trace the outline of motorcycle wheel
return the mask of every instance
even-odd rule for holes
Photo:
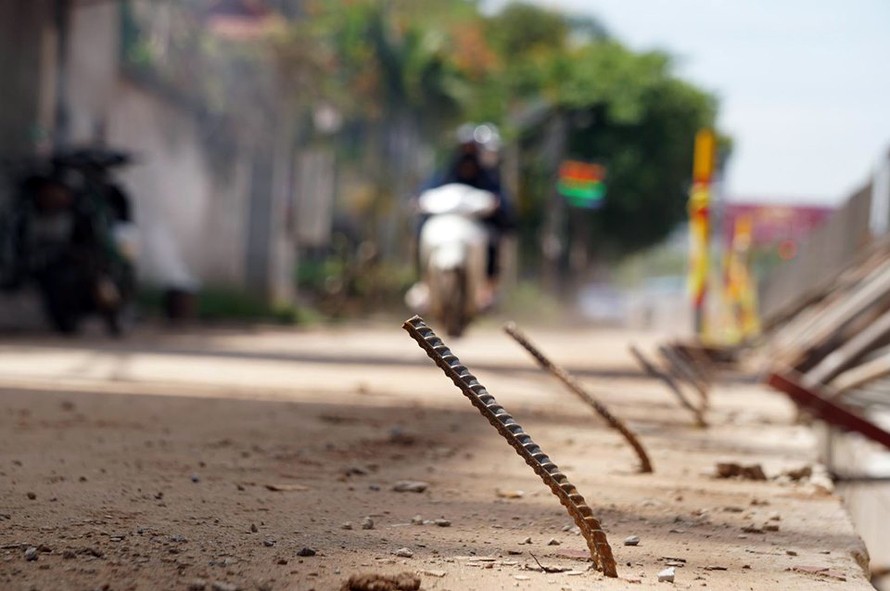
[[[453,337],[458,337],[462,335],[467,325],[466,311],[466,289],[463,273],[459,270],[453,270],[442,274],[440,298],[443,320],[448,336]]]
[[[55,330],[64,335],[72,335],[78,332],[81,316],[80,295],[77,288],[77,281],[72,272],[66,269],[54,269],[43,276],[39,282],[45,311],[50,322]]]
[[[106,329],[109,335],[115,337],[122,337],[129,333],[134,323],[136,314],[133,298],[135,291],[135,283],[133,271],[129,266],[119,270],[115,286],[119,299],[113,306],[103,312]]]

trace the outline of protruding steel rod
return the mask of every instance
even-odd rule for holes
[[[556,495],[582,533],[594,562],[607,577],[617,577],[616,563],[604,531],[592,511],[576,488],[523,429],[460,361],[434,332],[418,315],[403,323],[403,327],[428,355],[452,381],[498,432]]]
[[[655,367],[633,344],[628,349],[647,374],[665,383],[671,391],[678,399],[683,407],[691,411],[695,415],[697,426],[706,426],[702,410],[691,403],[680,388],[669,375]]]
[[[701,398],[701,407],[705,408],[709,401],[708,391],[707,387],[699,378],[691,367],[682,356],[681,356],[671,347],[662,345],[658,347],[658,351],[667,363],[669,367],[673,369],[673,373],[677,378],[685,381],[695,389]]]
[[[651,473],[653,469],[650,460],[646,451],[636,435],[623,421],[611,413],[605,405],[584,389],[574,377],[561,367],[555,364],[542,353],[514,323],[509,323],[504,327],[504,331],[520,344],[539,364],[542,368],[548,371],[565,385],[572,392],[602,417],[608,425],[619,432],[635,451],[640,461],[640,471],[644,473]]]

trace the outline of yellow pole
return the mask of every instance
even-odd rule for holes
[[[695,139],[693,171],[693,183],[688,204],[690,231],[689,277],[688,282],[694,317],[694,331],[701,337],[706,333],[705,318],[705,305],[709,273],[710,205],[710,189],[715,166],[716,152],[714,132],[708,128],[697,131]]]

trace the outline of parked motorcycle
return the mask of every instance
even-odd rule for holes
[[[111,171],[130,162],[130,155],[101,147],[54,154],[51,158],[31,162],[16,171],[12,194],[3,211],[0,241],[0,276],[3,288],[9,291],[18,290],[30,284],[38,288],[47,317],[59,332],[67,334],[76,332],[82,319],[88,314],[97,313],[103,317],[110,333],[117,335],[123,332],[128,321],[135,291],[135,254],[134,229],[129,199],[112,178]]]
[[[406,297],[410,307],[426,311],[445,328],[449,336],[460,336],[469,324],[491,301],[486,270],[490,232],[482,221],[498,208],[498,199],[493,193],[462,184],[453,183],[423,192],[418,199],[419,212],[428,217],[422,227],[419,238],[419,246],[422,278]]]

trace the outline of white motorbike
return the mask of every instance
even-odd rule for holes
[[[486,272],[489,239],[489,232],[482,220],[498,208],[498,199],[493,193],[462,184],[454,183],[426,191],[419,196],[418,205],[420,212],[429,216],[421,230],[419,241],[422,280],[405,296],[408,305],[418,311],[427,312],[444,327],[449,336],[459,336],[476,316],[490,304],[491,295]]]

